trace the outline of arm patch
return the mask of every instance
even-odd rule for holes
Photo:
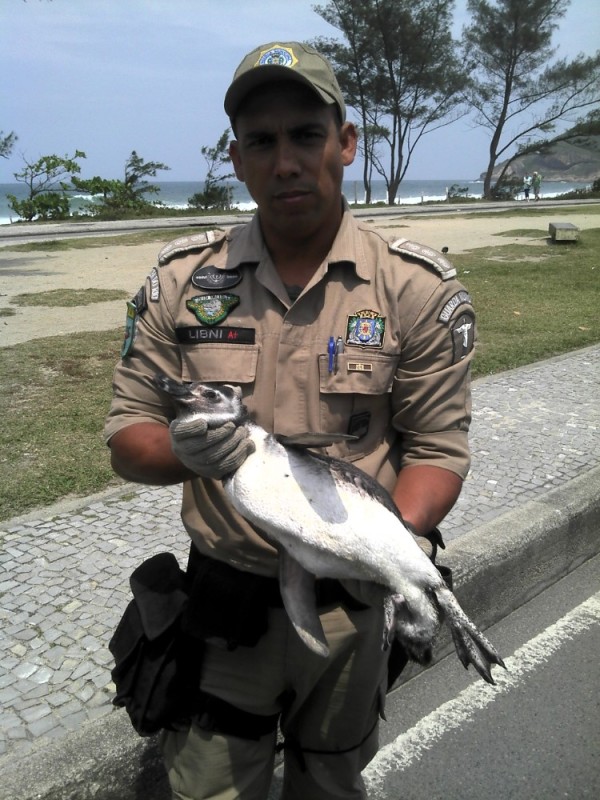
[[[475,319],[472,310],[465,310],[452,325],[450,331],[452,337],[453,353],[453,364],[463,360],[472,350],[475,342]]]
[[[472,298],[466,290],[461,290],[452,296],[448,302],[447,302],[437,318],[439,322],[448,323],[457,308],[462,305],[466,304],[472,306]]]
[[[211,230],[177,238],[163,247],[159,253],[158,260],[159,266],[163,266],[170,262],[173,258],[182,254],[202,250],[221,241],[225,238],[225,232],[218,230]]]
[[[443,280],[448,280],[456,277],[457,274],[454,265],[440,253],[432,248],[406,239],[401,238],[389,244],[389,249],[392,251],[419,261],[424,262],[435,270]]]

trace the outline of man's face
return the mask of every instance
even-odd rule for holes
[[[231,142],[230,153],[238,179],[244,182],[258,207],[263,231],[268,241],[271,235],[283,235],[291,239],[305,238],[325,229],[332,231],[333,237],[341,219],[341,186],[344,167],[352,163],[356,150],[356,132],[352,123],[338,124],[334,107],[325,105],[308,89],[296,83],[286,82],[263,87],[252,94],[245,100],[236,118],[237,141]]]

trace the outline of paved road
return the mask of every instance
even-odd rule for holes
[[[497,687],[489,687],[474,677],[468,677],[453,654],[396,692],[388,699],[388,724],[382,726],[382,748],[365,773],[370,800],[480,800],[487,797],[515,800],[583,799],[600,797],[600,624],[600,556],[596,557],[487,631],[488,636],[504,654],[508,672],[497,674]]]
[[[239,224],[249,220],[251,215],[241,212],[229,215],[162,218],[105,222],[20,223],[8,225],[0,225],[0,247],[4,247],[44,240],[51,240],[68,237],[73,238],[88,236],[106,236],[159,229],[175,229],[196,226],[226,226]],[[523,207],[523,201],[507,201],[490,203],[482,202],[463,204],[447,204],[442,203],[361,209],[353,209],[354,216],[373,218],[436,214],[451,215],[466,213],[493,213]],[[541,200],[535,204],[535,209],[591,205],[598,205],[598,200],[577,199],[564,201]]]

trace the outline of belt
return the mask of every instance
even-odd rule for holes
[[[331,605],[343,604],[353,610],[362,610],[368,607],[355,599],[342,585],[337,579],[329,578],[315,579],[315,594],[316,606],[319,608]],[[268,606],[274,608],[283,608],[284,604],[282,598],[278,579],[252,574],[257,590],[266,601]],[[187,574],[192,578],[203,562],[215,560],[201,554],[193,544],[191,544],[187,570]],[[242,579],[249,574],[227,565],[233,576],[237,573]],[[223,567],[224,562],[217,562]]]
[[[343,586],[337,579],[327,578],[315,579],[315,600],[317,608],[321,608],[330,605],[335,605],[342,604],[353,610],[362,610],[368,607],[355,599]],[[278,579],[266,578],[264,580],[268,583],[266,596],[268,605],[274,608],[282,608],[284,604],[281,594]]]

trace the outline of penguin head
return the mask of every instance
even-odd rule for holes
[[[160,374],[153,376],[152,380],[156,387],[171,396],[178,418],[202,418],[206,420],[209,428],[217,427],[226,422],[232,422],[242,425],[247,418],[247,410],[242,401],[241,387],[228,384],[207,384],[199,382],[182,383],[173,380],[164,375]]]

